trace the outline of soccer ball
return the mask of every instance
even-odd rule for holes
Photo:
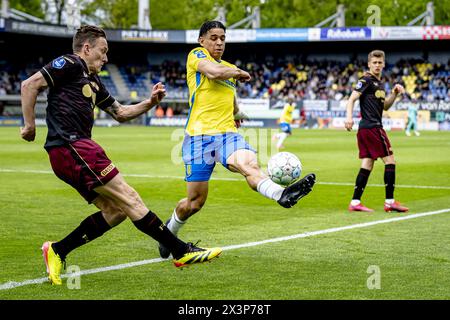
[[[287,152],[280,152],[271,157],[268,163],[268,174],[271,180],[276,183],[285,186],[290,184],[294,181],[300,177],[302,170],[302,166],[301,162],[298,157],[291,153]]]

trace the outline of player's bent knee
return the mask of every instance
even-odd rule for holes
[[[252,159],[247,159],[243,158],[245,159],[237,159],[235,163],[229,165],[234,167],[237,171],[243,173],[247,175],[251,172],[255,171],[259,171],[259,166],[256,159],[250,158]]]
[[[124,195],[126,198],[127,205],[131,207],[142,206],[144,206],[144,204],[141,198],[137,192],[137,191],[130,186],[128,184],[126,188],[124,188]]]
[[[127,217],[126,213],[123,211],[121,207],[115,204],[110,207],[109,207],[107,212],[104,214],[107,214],[113,219],[116,221],[120,221],[120,222],[126,219]]]
[[[113,227],[119,224],[127,218],[127,216],[125,212],[121,209],[121,207],[111,200],[101,197],[100,197],[95,200],[94,204],[100,209],[108,223],[111,227]]]
[[[196,197],[196,198],[187,202],[188,208],[190,212],[191,215],[201,210],[204,205],[206,201],[206,197]]]
[[[127,217],[127,216],[120,208],[110,212],[106,215],[105,219],[107,220],[111,227],[113,227],[119,224],[124,221]]]

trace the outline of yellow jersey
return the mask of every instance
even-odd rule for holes
[[[286,123],[291,124],[293,119],[293,115],[292,114],[295,109],[295,106],[296,105],[287,103],[284,107],[279,122],[282,123]]]
[[[204,47],[198,47],[190,51],[188,56],[186,65],[187,71],[187,82],[189,90],[189,104],[190,108],[185,129],[188,134],[192,136],[200,135],[204,134],[211,135],[229,132],[237,132],[235,125],[233,112],[234,110],[234,102],[236,91],[236,80],[232,78],[225,80],[210,80],[205,75],[198,71],[198,66],[199,62],[205,59],[229,67],[236,68],[236,66],[223,60],[217,62]]]

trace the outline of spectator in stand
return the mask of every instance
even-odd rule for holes
[[[172,108],[169,106],[166,111],[166,117],[170,117],[169,118],[173,117],[174,113]]]
[[[164,112],[163,108],[159,105],[158,105],[155,110],[155,117],[160,118],[164,117]]]
[[[236,90],[239,97],[244,98],[267,98],[275,101],[285,99],[290,95],[294,95],[296,99],[323,99],[344,100],[348,99],[356,82],[362,75],[361,71],[365,65],[364,61],[356,60],[346,63],[341,61],[325,60],[309,60],[294,58],[268,56],[261,59],[248,62],[241,59],[237,65],[246,69],[254,80],[248,83],[238,83]],[[450,62],[444,63],[430,63],[421,59],[401,59],[395,63],[387,66],[383,78],[384,83],[399,83],[404,85],[406,90],[405,98],[424,100],[431,102],[443,100],[450,101]],[[131,89],[142,95],[142,84],[165,82],[169,98],[181,98],[186,99],[188,95],[185,67],[182,63],[175,61],[165,61],[161,64],[149,65],[144,61],[120,67],[126,77],[132,85]],[[29,74],[34,73],[42,64],[43,58],[39,57],[41,63],[30,63],[16,70],[7,65],[0,65],[0,94],[20,94],[19,82]],[[386,86],[385,90],[388,95],[391,90]]]

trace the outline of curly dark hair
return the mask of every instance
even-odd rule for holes
[[[210,29],[219,28],[223,29],[226,33],[226,28],[221,21],[207,21],[203,23],[200,29],[199,34],[199,38],[205,35]]]

